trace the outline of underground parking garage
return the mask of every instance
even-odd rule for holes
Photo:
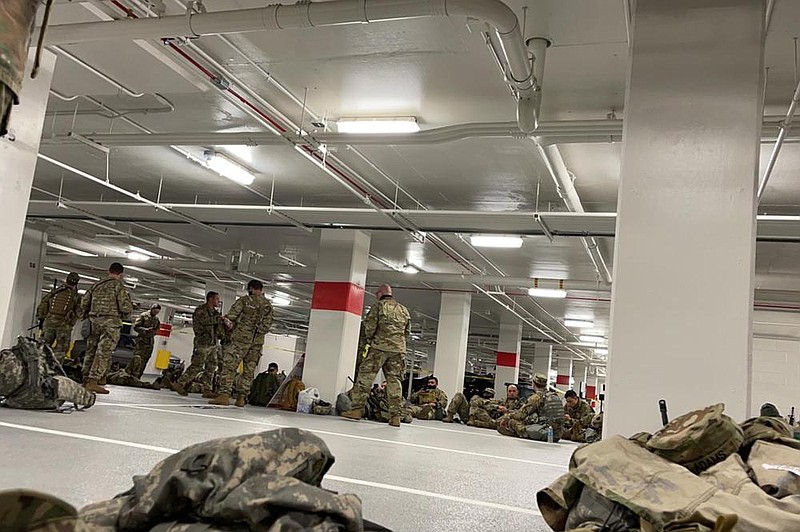
[[[192,526],[208,529],[408,530],[593,529],[800,530],[795,429],[800,373],[800,189],[793,178],[800,156],[793,120],[800,93],[796,31],[800,6],[785,0],[534,0],[335,0],[268,5],[257,1],[96,0],[7,0],[0,10],[1,217],[0,302],[0,437],[0,529],[27,530],[59,525],[97,530]]]

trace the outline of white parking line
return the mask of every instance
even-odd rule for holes
[[[327,480],[382,489],[445,500],[506,511],[536,515],[542,515],[537,511],[524,508],[452,496],[400,486],[331,475],[327,475],[323,478]],[[43,428],[4,422],[0,422],[0,427],[15,429],[52,435],[92,441],[169,454],[174,454],[180,450],[127,441]]]
[[[339,437],[363,440],[431,450],[454,454],[458,454],[537,465],[567,470],[568,466],[564,465],[503,456],[486,454],[468,451],[390,440],[322,430],[306,427],[296,427],[313,433]],[[223,420],[233,422],[282,428],[290,426],[265,421],[261,421],[193,412],[167,410],[160,408],[138,406],[112,405],[106,405],[150,411]]]

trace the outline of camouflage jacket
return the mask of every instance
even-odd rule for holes
[[[39,0],[1,0],[0,5],[0,83],[5,84],[18,96],[21,89],[31,36],[34,27]]]
[[[474,395],[469,402],[469,413],[470,417],[474,416],[479,410],[485,410],[489,415],[493,416],[497,413],[499,404],[498,400],[484,398],[479,395]]]
[[[440,389],[429,389],[425,388],[412,394],[410,401],[413,405],[419,406],[430,403],[435,403],[437,407],[444,409],[447,407],[448,401],[447,395]]]
[[[385,296],[371,307],[363,323],[364,337],[372,348],[383,351],[397,353],[406,353],[406,340],[410,332],[410,315],[407,309],[390,296]]]
[[[37,320],[46,320],[63,322],[67,324],[73,325],[77,322],[78,316],[80,310],[81,298],[76,289],[68,285],[64,285],[55,288],[43,297],[37,309],[36,314]]]
[[[110,277],[92,285],[81,300],[81,313],[83,317],[98,318],[110,318],[117,321],[120,326],[123,320],[130,315],[133,309],[130,296],[123,281]]]
[[[133,325],[133,329],[137,334],[141,341],[147,341],[152,343],[154,338],[160,327],[160,321],[157,315],[153,317],[149,310],[139,316],[135,321]]]
[[[514,399],[506,398],[500,404],[505,407],[509,411],[515,410],[522,407],[526,402],[518,398]]]
[[[571,418],[567,423],[568,427],[576,423],[577,423],[584,427],[588,427],[590,425],[595,412],[587,402],[583,400],[579,400],[579,401],[575,408],[570,408],[569,405],[565,405],[565,414]]]
[[[224,332],[223,326],[220,313],[215,309],[210,308],[205,304],[197,307],[193,313],[192,324],[194,335],[194,347],[206,347],[215,346]]]
[[[538,421],[538,417],[543,403],[544,390],[540,390],[530,395],[524,405],[509,414],[510,418],[517,421],[521,421],[530,424]]]
[[[263,343],[265,335],[269,332],[273,319],[273,310],[270,301],[263,296],[248,295],[239,298],[233,305],[225,317],[235,324],[231,337],[232,342],[239,343]]]

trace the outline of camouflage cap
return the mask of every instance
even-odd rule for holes
[[[771,403],[766,403],[761,406],[760,411],[760,416],[781,417],[779,411],[775,405]]]
[[[70,272],[67,276],[66,279],[66,283],[72,285],[76,285],[79,283],[80,279],[80,275],[74,272]]]
[[[495,391],[492,387],[488,387],[483,390],[482,395],[485,397],[494,397],[495,395]]]
[[[705,470],[738,451],[743,439],[742,429],[728,416],[723,414],[725,404],[719,403],[700,410],[693,411],[676,418],[650,438],[646,445],[649,450],[667,460],[682,465],[696,474]]]
[[[547,376],[541,373],[536,373],[533,377],[533,383],[538,386],[542,387],[547,386],[548,382],[548,380]]]
[[[57,523],[67,523],[76,519],[77,515],[76,509],[66,502],[54,496],[27,489],[15,489],[0,492],[0,530],[29,531]]]

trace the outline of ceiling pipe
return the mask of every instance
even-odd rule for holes
[[[757,203],[761,200],[770,178],[780,152],[792,123],[797,107],[800,102],[800,83],[799,81],[794,93],[788,110],[785,117],[779,124],[779,131],[777,139],[775,143],[766,167],[764,175],[759,185],[757,193]]]
[[[569,212],[585,213],[580,198],[575,189],[573,179],[566,167],[557,145],[543,146],[537,143],[537,148],[555,184],[559,196],[564,202]],[[594,237],[582,237],[582,242],[599,277],[606,283],[612,283],[612,275]]]
[[[536,129],[538,119],[536,114],[541,98],[541,92],[533,75],[533,69],[516,14],[501,0],[333,0],[326,2],[300,2],[290,5],[273,5],[262,8],[200,13],[189,11],[184,15],[71,24],[49,26],[44,41],[49,45],[69,44],[126,39],[160,39],[166,37],[195,37],[257,31],[267,31],[377,22],[405,19],[437,17],[464,17],[486,23],[492,27],[501,45],[500,52],[508,69],[504,81],[514,88],[517,98],[517,116],[519,128],[528,134]]]

